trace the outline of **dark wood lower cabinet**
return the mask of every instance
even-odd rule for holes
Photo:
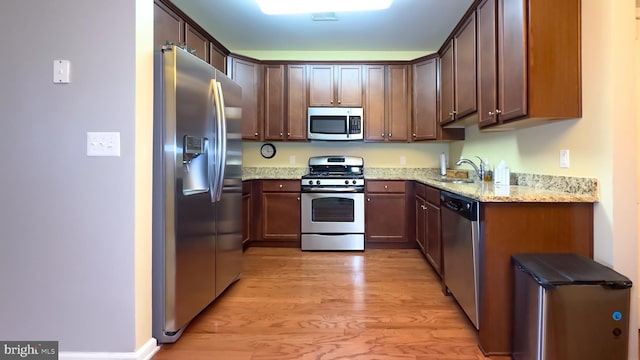
[[[243,220],[242,229],[242,239],[243,247],[247,246],[251,240],[252,236],[252,222],[253,218],[252,214],[253,210],[252,193],[252,181],[243,182],[242,189],[242,222]]]
[[[262,242],[268,242],[263,245],[300,246],[300,180],[263,180],[260,208],[261,228],[261,235],[258,240]]]
[[[406,181],[383,181],[371,180],[366,182],[365,199],[365,248],[412,248],[416,247],[414,242],[408,237],[408,205],[406,187]]]
[[[427,260],[431,265],[438,275],[442,277],[442,244],[440,218],[440,204],[439,200],[440,190],[420,183],[414,183],[415,219],[415,240]]]

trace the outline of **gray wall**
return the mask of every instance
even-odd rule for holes
[[[3,161],[0,173],[0,340],[60,340],[60,351],[135,351],[134,276],[134,168],[135,2],[130,0],[3,0],[0,6],[0,31],[4,39],[0,62],[0,151]],[[116,131],[121,133],[121,157],[86,157],[86,135],[87,131]],[[55,58],[71,60],[71,84],[52,84],[52,63]]]

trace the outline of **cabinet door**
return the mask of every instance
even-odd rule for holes
[[[309,106],[334,106],[334,83],[333,66],[329,65],[311,65],[309,68]]]
[[[427,232],[425,246],[425,254],[428,260],[438,274],[442,275],[442,244],[440,218],[440,209],[432,204],[426,203],[426,217],[427,227],[426,225]]]
[[[195,55],[206,62],[208,62],[209,51],[208,46],[209,42],[205,35],[204,35],[194,28],[186,24],[186,37],[185,41],[188,48],[195,50]]]
[[[288,130],[287,135],[287,140],[306,140],[307,136],[307,92],[306,69],[306,65],[288,65],[287,70],[287,82],[288,88],[287,92],[288,96],[287,107]]]
[[[477,67],[478,71],[478,116],[479,126],[481,127],[497,123],[497,118],[494,114],[497,107],[497,71],[496,48],[497,33],[496,20],[496,0],[484,0],[478,6],[476,10],[477,14],[477,19],[478,35],[477,39],[478,45],[478,63]]]
[[[262,197],[262,213],[263,219],[262,240],[289,241],[300,241],[300,197],[299,193],[278,192],[263,192]]]
[[[498,100],[499,120],[503,122],[523,116],[527,114],[527,99],[526,95],[527,75],[526,55],[527,43],[525,31],[526,11],[526,0],[500,0],[498,10]]]
[[[415,200],[415,239],[422,252],[426,255],[427,242],[427,210],[426,203],[424,199],[416,195]]]
[[[337,99],[337,106],[352,107],[362,107],[362,67],[358,65],[341,65],[337,67],[338,84]]]
[[[408,66],[400,65],[390,65],[388,70],[388,116],[387,135],[389,141],[408,142],[409,138],[410,110],[409,105],[409,70]]]
[[[423,140],[436,139],[437,115],[437,59],[433,58],[414,64],[413,71],[413,140]]]
[[[167,42],[170,42],[174,44],[179,44],[184,42],[184,21],[176,14],[161,3],[154,2],[154,49],[158,49]]]
[[[455,120],[454,93],[455,90],[454,85],[455,78],[454,71],[454,48],[452,45],[453,39],[445,48],[441,56],[440,65],[440,113],[439,120],[442,125],[450,123]]]
[[[259,96],[261,65],[233,57],[232,60],[231,78],[242,87],[242,98],[243,102],[242,111],[242,138],[248,140],[261,140],[261,121],[259,121]]]
[[[477,111],[476,88],[476,20],[475,13],[472,13],[454,37],[455,54],[454,71],[454,82],[455,104],[454,108],[456,112],[455,118],[459,119],[465,116],[473,113]]]
[[[264,140],[284,140],[285,118],[285,113],[284,71],[284,65],[267,65],[265,68],[265,93],[264,126]]]
[[[252,205],[251,182],[243,182],[242,189],[243,189],[242,200],[242,219],[243,223],[242,230],[242,241],[243,245],[251,240],[252,230],[251,232],[252,226],[251,216],[252,212]]]
[[[385,66],[380,65],[365,66],[365,106],[364,110],[365,122],[364,136],[366,141],[384,141],[386,137],[385,117]]]
[[[226,74],[226,66],[227,58],[226,54],[212,43],[210,44],[209,59],[209,63],[217,69]]]
[[[367,199],[365,206],[365,237],[367,242],[407,242],[406,226],[405,225],[407,220],[406,209],[405,194],[393,193],[372,193],[366,195]]]

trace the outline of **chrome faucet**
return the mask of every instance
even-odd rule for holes
[[[456,163],[457,166],[461,165],[465,163],[471,165],[475,171],[479,179],[479,181],[483,181],[484,179],[484,175],[486,170],[484,161],[479,156],[475,156],[480,160],[478,167],[473,161],[460,157],[460,158]]]

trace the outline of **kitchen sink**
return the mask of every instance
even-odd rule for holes
[[[474,181],[473,179],[467,178],[438,178],[434,180],[445,183],[447,183],[461,184],[468,183],[473,183]]]

